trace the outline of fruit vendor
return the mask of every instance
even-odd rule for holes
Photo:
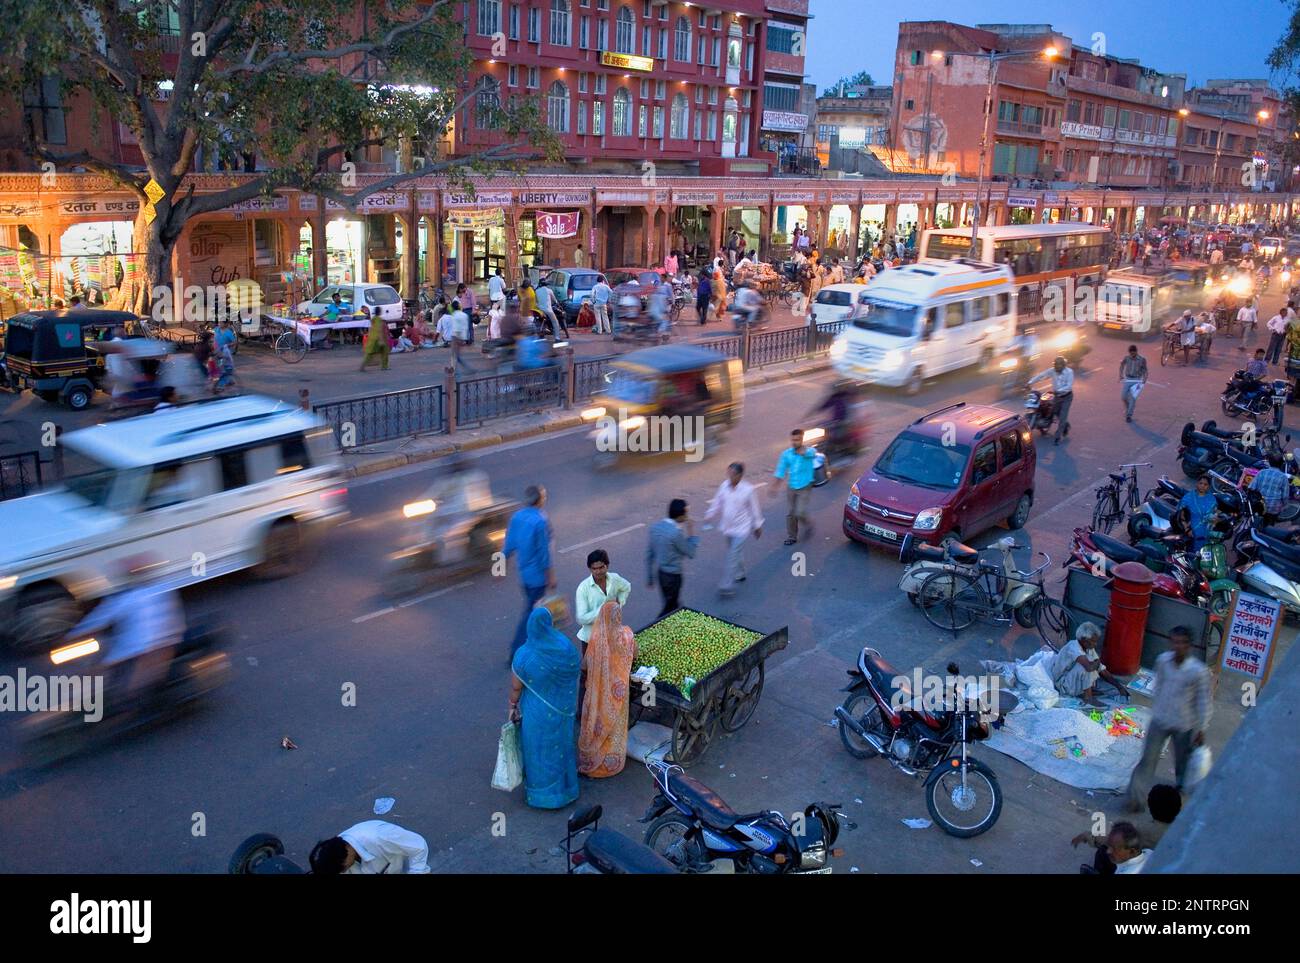
[[[588,554],[587,564],[590,574],[577,588],[575,599],[575,616],[579,624],[578,638],[585,645],[590,639],[594,624],[603,606],[611,600],[625,607],[632,588],[628,580],[609,570],[609,556],[604,549],[596,549]]]

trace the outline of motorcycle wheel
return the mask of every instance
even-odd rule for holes
[[[1026,629],[1034,628],[1036,623],[1036,599],[1032,599],[1022,604],[1013,610],[1012,613],[1017,624]]]
[[[258,833],[243,841],[232,855],[228,868],[228,874],[241,875],[253,874],[258,864],[272,857],[283,855],[284,846],[281,840],[273,834],[265,833]]]
[[[860,692],[850,696],[842,705],[846,713],[857,720],[866,730],[872,731],[879,727],[880,719],[880,709],[868,692]],[[847,752],[856,759],[868,759],[879,755],[873,746],[841,723],[839,727],[841,740]],[[857,714],[863,710],[861,717]]]
[[[690,838],[694,827],[679,813],[671,812],[657,818],[647,828],[644,839],[644,844],[677,867],[679,872],[691,872],[698,863],[698,842]]]
[[[1221,590],[1214,593],[1210,600],[1208,608],[1212,615],[1226,618],[1230,611],[1234,593],[1226,590]]]
[[[1002,792],[993,771],[976,760],[968,759],[966,785],[962,787],[960,767],[951,767],[945,759],[943,774],[926,784],[927,807],[934,822],[950,835],[961,838],[970,838],[984,833],[996,823],[1002,807]],[[972,818],[963,818],[967,813]]]

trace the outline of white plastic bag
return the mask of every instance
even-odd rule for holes
[[[1194,748],[1189,759],[1187,771],[1184,782],[1184,789],[1189,792],[1207,776],[1213,764],[1212,753],[1208,746],[1202,745]]]
[[[492,788],[511,792],[523,782],[523,764],[519,725],[513,722],[508,722],[502,726],[499,740],[497,760],[491,782]]]

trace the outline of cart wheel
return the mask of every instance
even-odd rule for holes
[[[716,733],[718,722],[718,715],[714,711],[713,701],[708,701],[693,711],[679,711],[675,717],[672,740],[672,750],[673,762],[684,767],[690,765],[701,756]]]
[[[302,360],[308,350],[308,346],[304,339],[295,331],[289,331],[282,334],[277,338],[274,349],[277,356],[286,363],[296,363]]]
[[[743,727],[753,715],[760,697],[764,683],[764,665],[761,661],[742,679],[733,680],[723,695],[719,722],[724,731],[734,733]]]

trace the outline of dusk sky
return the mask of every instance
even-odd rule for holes
[[[1104,32],[1107,54],[1133,59],[1160,71],[1187,74],[1189,87],[1213,77],[1269,78],[1264,60],[1282,32],[1290,8],[1280,0],[1234,0],[1228,3],[1199,0],[1155,4],[1121,0],[988,0],[977,2],[949,0],[919,0],[890,8],[857,0],[811,0],[807,71],[819,89],[835,83],[841,77],[866,69],[877,83],[889,84],[896,44],[899,14],[908,21],[946,20],[969,25],[981,23],[1049,23],[1082,46],[1091,46],[1093,33]]]

